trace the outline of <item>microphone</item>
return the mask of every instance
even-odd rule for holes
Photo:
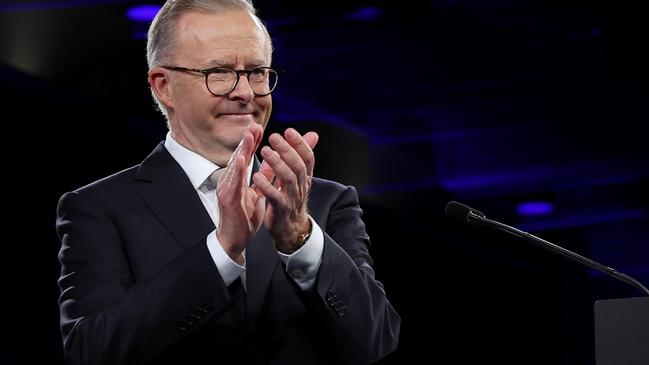
[[[497,221],[486,218],[485,214],[477,210],[455,201],[450,201],[445,208],[446,215],[450,218],[463,223],[473,224],[492,228],[512,235],[550,251],[597,270],[633,286],[649,297],[649,290],[637,280],[630,276],[566,249],[528,233]]]

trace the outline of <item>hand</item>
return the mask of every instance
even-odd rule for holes
[[[261,153],[264,160],[259,172],[253,176],[254,187],[260,195],[265,196],[268,203],[263,220],[264,224],[269,231],[279,249],[285,252],[291,252],[297,249],[297,239],[300,234],[309,232],[310,224],[307,212],[307,198],[310,191],[315,161],[312,150],[318,142],[318,135],[314,132],[310,132],[301,137],[294,129],[290,128],[285,131],[284,137],[275,133],[268,138],[272,148],[266,146],[262,148]]]
[[[263,221],[265,206],[265,197],[248,186],[247,177],[248,168],[255,151],[261,142],[263,131],[261,126],[255,123],[250,126],[249,130],[245,131],[241,142],[230,158],[225,172],[219,179],[217,190],[218,202],[220,213],[220,222],[217,232],[218,239],[227,254],[235,261],[240,264],[245,263],[242,253],[252,237],[260,227]]]

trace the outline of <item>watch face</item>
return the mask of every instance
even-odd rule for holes
[[[305,244],[308,239],[309,239],[311,234],[311,229],[309,232],[305,233],[302,234],[298,236],[298,248]]]

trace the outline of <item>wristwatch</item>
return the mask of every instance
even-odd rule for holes
[[[307,232],[299,234],[296,240],[297,244],[295,249],[289,252],[286,252],[282,250],[275,244],[277,250],[282,253],[287,254],[291,254],[295,252],[301,248],[308,240],[310,237],[312,233],[312,224],[310,218],[309,220],[309,229]]]
[[[300,248],[307,242],[311,235],[312,231],[311,226],[309,230],[307,233],[303,233],[298,235],[296,252],[299,248]]]

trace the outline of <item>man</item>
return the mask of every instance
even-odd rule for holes
[[[59,257],[62,266],[60,308],[65,357],[72,364],[215,363],[334,364],[375,362],[396,348],[401,320],[387,300],[382,285],[375,280],[367,239],[355,189],[312,177],[315,162],[312,150],[319,138],[313,131],[302,136],[292,129],[269,137],[270,145],[260,149],[264,161],[260,166],[254,157],[272,109],[271,93],[278,77],[270,66],[272,47],[268,33],[247,0],[168,0],[152,23],[148,41],[149,81],[154,97],[167,118],[170,131],[166,139],[141,164],[64,195],[59,202],[57,228],[62,245]]]

